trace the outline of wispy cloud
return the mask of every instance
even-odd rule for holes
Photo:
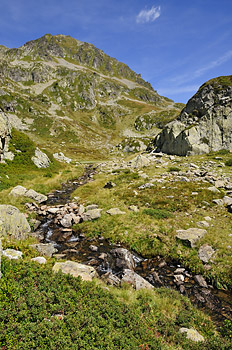
[[[206,66],[199,69],[195,71],[195,76],[198,77],[202,75],[207,71],[219,66],[226,62],[232,58],[232,50],[229,51],[215,60],[211,62]]]
[[[189,85],[187,86],[180,87],[176,87],[162,88],[162,87],[157,89],[158,93],[162,95],[174,95],[182,93],[195,93],[199,87],[198,85]]]
[[[154,22],[159,16],[160,18],[161,12],[161,8],[160,6],[156,7],[152,6],[151,9],[147,9],[143,10],[140,11],[136,18],[136,22],[139,23],[143,23]]]
[[[210,62],[206,65],[202,67],[197,69],[190,74],[188,73],[181,75],[176,76],[170,79],[171,82],[177,84],[175,85],[179,86],[202,76],[208,71],[209,71],[225,63],[231,59],[232,59],[232,50],[230,50],[228,51],[219,57],[214,60]]]

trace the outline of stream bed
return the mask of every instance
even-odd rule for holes
[[[134,271],[155,287],[155,288],[164,287],[177,290],[183,295],[188,296],[193,304],[210,315],[211,317],[218,326],[222,325],[224,319],[231,319],[232,313],[232,295],[230,291],[216,289],[201,278],[193,275],[176,261],[157,256],[149,259],[140,256],[133,252],[127,252],[132,256],[134,265]],[[100,277],[108,273],[112,273],[116,277],[121,278],[123,271],[123,267],[116,264],[117,257],[114,256],[113,251],[122,248],[125,252],[128,248],[123,246],[119,243],[114,245],[103,237],[93,238],[88,238],[82,233],[69,229],[65,229],[55,222],[51,214],[46,217],[38,217],[42,222],[38,230],[41,242],[46,243],[53,243],[57,250],[56,257],[61,259],[72,260],[85,264],[93,266],[97,271]],[[86,169],[84,174],[76,180],[70,181],[62,185],[62,189],[49,194],[46,205],[50,206],[59,205],[64,205],[69,202],[71,193],[78,187],[92,180],[93,175],[96,173],[96,168],[90,165]]]

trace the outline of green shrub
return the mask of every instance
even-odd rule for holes
[[[159,209],[147,208],[149,209],[144,209],[143,212],[145,214],[153,217],[157,219],[163,219],[171,217],[173,215],[170,212],[164,209]]]
[[[228,159],[225,163],[226,166],[232,166],[232,158]]]
[[[172,166],[174,167],[169,167],[168,171],[171,172],[178,172],[182,170],[178,167]]]

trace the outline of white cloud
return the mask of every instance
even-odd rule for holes
[[[161,12],[161,8],[160,6],[156,7],[152,6],[152,8],[150,9],[141,10],[139,14],[137,15],[136,20],[137,23],[143,23],[154,22],[159,16],[160,18]]]

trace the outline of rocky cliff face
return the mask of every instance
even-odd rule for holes
[[[201,86],[197,93],[191,98],[177,119],[166,125],[162,132],[155,138],[154,145],[157,150],[166,153],[184,156],[194,154],[201,154],[222,149],[232,150],[232,76],[226,76],[213,79]]]
[[[10,139],[10,124],[6,114],[0,109],[0,162],[3,160],[4,156],[4,154],[8,151],[8,147]]]

